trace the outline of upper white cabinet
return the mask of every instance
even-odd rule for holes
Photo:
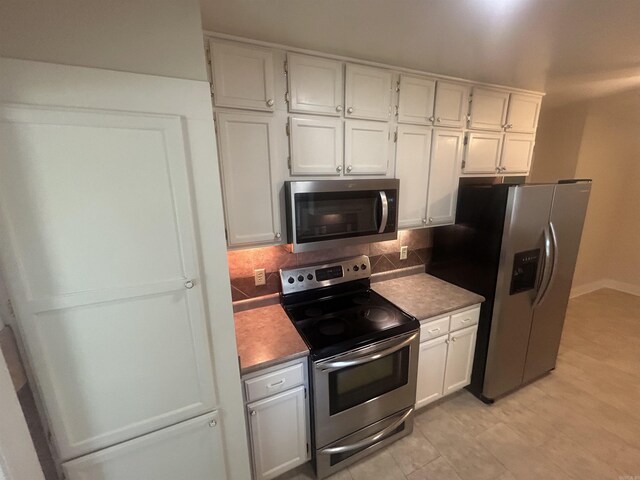
[[[287,67],[289,111],[297,113],[309,113],[336,116],[340,116],[343,109],[343,66],[342,62],[312,56],[287,53]]]
[[[463,171],[464,174],[494,174],[499,173],[499,165],[503,142],[504,134],[500,133],[486,132],[469,132],[467,135],[467,140]]]
[[[435,81],[427,78],[407,75],[400,75],[399,86],[398,115],[398,122],[403,123],[409,123],[423,125],[432,125],[435,119],[434,112],[434,108],[436,85]]]
[[[345,117],[362,119],[386,121],[390,119],[391,109],[392,81],[392,72],[384,69],[352,64],[346,64],[345,98]]]
[[[466,122],[469,105],[469,87],[466,85],[442,81],[438,81],[436,89],[434,120],[435,125],[439,127],[448,127],[463,128]]]
[[[507,174],[510,173],[518,173],[525,176],[529,171],[535,142],[535,135],[525,134],[508,133],[504,135],[504,143],[501,156],[500,167],[501,173]]]
[[[210,40],[211,68],[214,90],[214,102],[215,106],[267,111],[275,110],[274,63],[272,50],[256,46],[216,40]]]
[[[427,207],[427,221],[429,225],[438,225],[454,223],[460,170],[462,159],[464,134],[460,131],[441,129],[434,129],[428,188]]]
[[[343,169],[343,128],[341,119],[305,117],[291,117],[289,121],[290,153],[290,169],[291,175],[340,175]]]
[[[380,122],[353,120],[346,120],[345,125],[345,175],[383,175],[387,173],[389,156],[389,124],[385,122]]]
[[[218,135],[221,160],[222,179],[227,227],[228,244],[232,246],[276,242],[280,240],[281,235],[278,229],[279,221],[279,209],[275,207],[276,192],[272,172],[275,154],[274,119],[272,115],[266,114],[218,113],[217,118]]]
[[[520,133],[533,133],[536,131],[542,98],[539,96],[511,93],[510,98],[507,119],[505,127],[505,131]]]
[[[477,324],[449,334],[449,346],[447,354],[446,372],[444,382],[444,395],[457,391],[470,383],[476,343],[477,329]]]
[[[423,126],[411,125],[399,125],[396,149],[396,177],[400,180],[402,191],[399,204],[398,221],[399,228],[408,228],[426,225],[426,213],[427,193],[429,174],[429,166],[431,154],[431,148],[432,128]]]
[[[495,131],[502,131],[505,125],[509,100],[509,92],[493,89],[478,87],[474,87],[473,90],[470,111],[469,128],[473,129]]]

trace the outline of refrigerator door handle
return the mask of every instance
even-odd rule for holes
[[[533,304],[534,307],[540,304],[544,299],[551,283],[556,269],[557,261],[557,252],[558,248],[557,243],[557,238],[554,225],[551,221],[544,231],[545,241],[545,252],[543,276],[539,289]]]

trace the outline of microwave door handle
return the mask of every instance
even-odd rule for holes
[[[388,200],[385,191],[379,191],[380,200],[382,205],[382,212],[379,230],[378,229],[378,233],[384,233],[387,224],[388,218]]]

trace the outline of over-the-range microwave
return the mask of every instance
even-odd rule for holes
[[[397,238],[397,218],[399,194],[399,179],[373,179],[371,180],[335,180],[289,181],[285,182],[286,211],[287,215],[287,235],[288,243],[292,244],[294,253],[327,248],[333,248],[356,244],[383,241]]]

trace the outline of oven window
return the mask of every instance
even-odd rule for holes
[[[392,354],[364,364],[356,366],[333,371],[329,375],[330,414],[333,415],[408,384],[409,358],[409,346],[408,346]]]

